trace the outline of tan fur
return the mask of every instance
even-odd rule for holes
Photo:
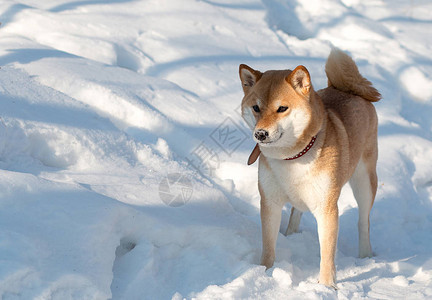
[[[309,73],[305,67],[300,66],[292,70],[259,72],[245,65],[240,65],[240,75],[245,95],[242,102],[242,114],[254,132],[254,136],[261,152],[259,163],[259,190],[261,197],[261,214],[263,241],[263,251],[261,263],[268,268],[272,266],[275,258],[275,248],[283,205],[288,202],[293,206],[290,223],[287,233],[297,232],[302,211],[311,211],[317,220],[321,257],[319,283],[335,287],[336,273],[334,261],[335,257],[338,231],[338,209],[337,202],[343,185],[350,180],[359,208],[359,255],[363,257],[372,255],[369,239],[369,215],[377,189],[376,163],[377,159],[377,118],[374,106],[369,101],[379,101],[381,95],[372,87],[370,82],[361,76],[355,64],[350,57],[338,49],[333,49],[325,66],[330,86],[315,93],[312,86]],[[316,142],[307,153],[298,159],[288,161],[284,159],[295,155],[304,149],[316,135]],[[252,163],[260,154],[256,148],[249,161]]]
[[[366,79],[360,74],[354,61],[342,51],[338,49],[333,49],[328,58],[325,69],[328,79],[329,86],[333,86],[337,89],[360,96],[368,101],[375,102],[381,99],[380,93],[373,87],[371,82]]]

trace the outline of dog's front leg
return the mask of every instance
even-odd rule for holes
[[[282,205],[264,198],[264,195],[261,195],[261,212],[262,234],[262,241],[263,245],[261,261],[261,265],[265,265],[267,269],[272,267],[275,259],[275,250],[281,219]]]
[[[332,201],[332,203],[328,203],[314,215],[317,221],[320,249],[320,254],[321,258],[320,263],[320,268],[319,283],[336,288],[335,254],[336,252],[338,233],[338,209],[336,201]]]

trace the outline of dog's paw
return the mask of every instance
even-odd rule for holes
[[[368,249],[360,250],[359,253],[359,258],[370,258],[374,256],[375,256],[375,252],[374,254],[370,248]]]
[[[268,270],[273,266],[275,258],[274,255],[267,255],[263,254],[261,258],[261,265],[265,266],[267,271]]]
[[[371,248],[370,243],[366,243],[364,244],[360,244],[359,251],[359,256],[360,258],[364,258],[369,257],[369,258],[373,256],[373,253]]]
[[[334,282],[330,283],[330,282],[327,283],[321,282],[319,279],[318,283],[321,284],[325,285],[326,286],[335,290],[338,290],[337,284]]]
[[[331,274],[320,274],[319,283],[331,288],[335,289],[336,290],[338,289],[336,283],[335,276]]]

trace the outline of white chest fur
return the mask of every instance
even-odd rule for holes
[[[294,207],[302,211],[310,211],[314,212],[317,208],[321,207],[327,197],[331,182],[331,176],[324,170],[320,171],[315,168],[314,154],[310,154],[295,160],[288,161],[277,159],[267,159],[270,170],[264,166],[260,164],[259,173],[259,178],[261,187],[266,196],[266,199],[270,201],[281,201],[285,204],[287,202],[291,203]]]

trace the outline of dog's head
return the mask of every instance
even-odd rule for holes
[[[300,140],[309,138],[317,133],[318,129],[321,125],[322,119],[321,113],[322,107],[321,101],[316,101],[317,96],[312,87],[310,76],[308,70],[303,66],[299,66],[292,71],[290,70],[267,71],[263,73],[243,64],[239,68],[240,77],[244,93],[244,97],[242,103],[242,116],[253,131],[253,139],[262,147],[284,147],[294,148]],[[318,114],[318,119],[314,117]]]

